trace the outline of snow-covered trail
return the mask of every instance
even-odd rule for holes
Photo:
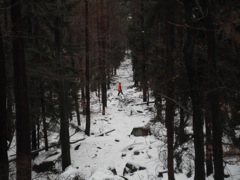
[[[133,87],[131,59],[126,57],[117,71],[117,75],[112,79],[111,88],[108,92],[108,106],[106,109],[106,115],[101,115],[99,99],[95,93],[91,93],[91,137],[85,136],[84,130],[85,120],[85,116],[81,115],[82,126],[80,127],[83,131],[79,132],[74,128],[70,127],[70,141],[75,143],[71,143],[71,164],[62,174],[61,161],[61,149],[58,147],[54,147],[50,150],[46,152],[42,152],[34,159],[33,164],[38,166],[32,170],[33,179],[38,180],[70,180],[74,179],[91,180],[124,180],[125,177],[129,180],[168,180],[167,173],[158,173],[161,172],[166,172],[167,159],[166,134],[166,128],[158,122],[151,127],[160,139],[156,139],[153,135],[142,137],[144,136],[137,137],[130,134],[134,127],[141,127],[147,125],[154,115],[154,108],[152,103],[150,107],[142,103],[142,92]],[[194,176],[192,156],[188,159],[187,154],[182,156],[183,161],[182,166],[183,173],[175,173],[175,180],[193,180]],[[224,179],[240,180],[239,167],[239,163],[233,164],[228,163],[225,169],[232,176]],[[117,82],[122,82],[124,97],[117,97]],[[55,143],[59,141],[59,132],[49,134],[49,141]],[[125,165],[130,165],[138,170],[134,172],[128,172],[124,174],[124,170],[127,169]],[[101,133],[110,131],[115,130],[103,136],[99,136]],[[75,127],[77,122],[76,117],[71,122]],[[233,157],[233,161],[239,162],[239,157]],[[11,176],[13,180],[15,176],[15,172],[11,171]],[[109,170],[115,168],[117,175]],[[205,178],[208,180],[214,180],[213,176]],[[15,169],[16,165],[12,164],[10,169]],[[189,172],[193,173],[191,177],[186,176]],[[49,171],[38,171],[41,169],[49,169]],[[15,155],[15,152],[10,153]]]
[[[150,163],[155,160],[149,158],[149,156],[143,151],[152,151],[147,149],[153,141],[154,136],[142,137],[136,137],[131,135],[131,132],[134,127],[140,127],[145,125],[150,121],[152,114],[146,109],[146,105],[136,105],[142,102],[141,95],[142,93],[133,88],[132,70],[131,59],[126,59],[121,64],[121,65],[117,71],[117,75],[113,79],[110,90],[108,90],[108,105],[105,116],[101,115],[102,112],[94,113],[91,118],[92,123],[91,127],[91,131],[94,135],[91,136],[82,141],[78,150],[74,150],[72,146],[71,154],[74,167],[77,167],[86,180],[94,173],[92,179],[96,179],[96,172],[100,169],[108,169],[112,167],[116,169],[118,175],[123,175],[123,170],[127,162],[132,161],[138,164],[146,165],[146,161],[141,161],[143,157],[148,159]],[[121,82],[124,95],[122,97],[117,95],[117,82]],[[114,131],[104,136],[97,136],[99,133],[108,131],[114,129]],[[137,150],[141,149],[141,154],[137,157],[134,156],[134,149]],[[92,104],[92,109],[97,109],[98,104]],[[99,177],[101,180],[103,177]]]
[[[62,173],[56,173],[51,172],[37,173],[33,171],[33,179],[40,180],[54,179],[61,180],[69,180],[77,178],[84,180],[124,180],[125,177],[129,180],[168,180],[166,171],[167,159],[166,134],[165,126],[158,123],[151,127],[158,133],[159,140],[152,135],[135,137],[131,133],[133,128],[147,125],[154,115],[154,108],[152,103],[150,107],[142,103],[142,92],[133,87],[131,59],[125,58],[121,65],[117,71],[117,75],[112,79],[111,88],[108,92],[108,106],[106,109],[106,115],[101,115],[99,99],[95,93],[91,93],[91,137],[85,136],[84,132],[76,132],[76,128],[70,128],[71,137],[70,141],[73,142],[80,139],[85,139],[71,145],[71,165]],[[55,169],[61,172],[61,151],[58,147],[50,151],[41,153],[34,161],[34,165],[49,161],[54,162]],[[192,161],[183,154],[183,164],[182,162],[183,173],[175,173],[175,180],[194,180],[194,175]],[[239,165],[234,165],[228,164],[226,169],[232,175],[228,179],[240,180],[239,169]],[[123,97],[117,96],[117,82],[121,82],[124,95]],[[135,172],[128,172],[124,174],[124,171],[129,165],[137,169]],[[59,133],[51,135],[50,139],[53,141],[58,141]],[[80,129],[85,130],[85,117],[81,115],[82,125]],[[109,130],[115,130],[102,136],[98,135]],[[186,177],[190,170],[193,173],[191,177]],[[116,176],[110,169],[115,169],[117,174]],[[71,123],[76,124],[76,118],[74,118]],[[205,179],[209,180],[215,179],[211,176]]]

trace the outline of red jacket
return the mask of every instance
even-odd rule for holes
[[[121,83],[118,83],[118,91],[121,91]]]

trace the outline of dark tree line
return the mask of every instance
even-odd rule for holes
[[[90,91],[97,91],[102,103],[102,112],[104,115],[107,99],[107,90],[110,84],[111,78],[122,60],[126,49],[126,39],[124,35],[127,25],[124,21],[126,13],[123,7],[119,7],[120,1],[111,2],[106,0],[78,1],[79,0],[65,1],[39,1],[35,0],[27,1],[13,1],[5,0],[0,3],[1,9],[0,38],[1,98],[0,96],[1,107],[0,111],[1,115],[1,134],[0,141],[1,145],[0,154],[0,179],[9,179],[9,166],[7,152],[16,131],[17,151],[16,157],[17,179],[31,179],[31,159],[37,156],[42,145],[47,152],[53,145],[48,142],[48,134],[55,132],[59,132],[60,142],[62,154],[62,168],[63,170],[71,164],[69,130],[69,126],[74,127],[78,130],[81,130],[82,119],[79,117],[84,117],[87,124],[85,131],[86,135],[91,135],[90,123],[91,121],[90,115],[91,111],[90,106]],[[72,119],[74,114],[77,118],[77,124],[73,124]]]
[[[168,179],[174,179],[174,171],[182,171],[180,165],[182,161],[181,154],[176,149],[193,140],[195,153],[194,157],[195,169],[195,180],[205,179],[208,176],[214,173],[215,179],[224,179],[223,163],[224,162],[222,137],[226,136],[230,137],[235,147],[239,147],[239,140],[233,132],[238,126],[238,103],[239,89],[238,85],[239,67],[239,5],[239,1],[221,1],[203,0],[191,1],[185,0],[181,1],[133,0],[126,2],[131,10],[131,19],[128,32],[129,46],[132,51],[133,66],[135,85],[144,84],[151,88],[156,99],[156,105],[157,113],[156,120],[165,123],[167,129],[168,165]],[[193,133],[192,135],[186,133],[185,126],[192,125]],[[139,64],[146,64],[145,68],[141,68]],[[144,2],[144,12],[142,12],[142,2]],[[173,167],[173,161],[176,161],[176,167]],[[144,95],[144,87],[139,86],[143,91]],[[142,46],[144,40],[144,52]],[[144,53],[144,59],[142,53]]]

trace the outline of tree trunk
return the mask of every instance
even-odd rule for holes
[[[40,121],[38,121],[37,126],[37,149],[40,149]]]
[[[89,136],[90,136],[90,120],[91,122],[90,115],[90,91],[89,86],[90,82],[89,73],[89,37],[88,20],[88,0],[85,0],[85,57],[86,55],[85,64],[86,68],[85,72],[86,82],[86,123],[85,134]]]
[[[41,93],[41,112],[42,116],[43,128],[44,138],[45,150],[48,151],[48,139],[47,128],[46,117],[45,102],[45,97],[44,93],[45,94],[43,82],[42,81],[40,85]]]
[[[109,54],[110,52],[110,45],[109,32],[110,34],[109,29],[109,0],[106,0],[106,33],[105,31],[106,35],[106,60],[107,64],[111,65],[110,64]],[[111,67],[107,66],[106,65],[107,70],[106,68],[107,73],[106,82],[107,82],[106,85],[107,87],[106,92],[109,88],[110,89],[111,78],[110,71]],[[107,95],[106,97],[106,103],[107,101]]]
[[[162,112],[163,110],[162,105],[163,107],[162,102],[162,97],[161,96],[157,91],[154,96],[155,96],[155,104],[157,112],[156,113],[156,117],[157,121],[159,121],[163,123],[164,123],[163,120],[162,116],[163,118]]]
[[[36,150],[37,148],[37,134],[36,127],[36,123],[32,123],[31,132],[32,144],[31,144],[32,146],[31,150]],[[37,155],[38,154],[35,154],[31,157],[35,158]]]
[[[212,9],[211,5],[208,2],[209,11],[206,18],[206,23],[207,29],[209,29],[207,32],[207,41],[208,55],[209,77],[209,83],[211,90],[210,96],[211,106],[212,123],[213,139],[213,146],[214,168],[214,174],[215,172],[214,178],[217,180],[223,180],[224,178],[223,159],[222,138],[222,122],[220,121],[219,114],[219,94],[217,77],[216,54],[216,44],[214,26],[213,24]]]
[[[11,142],[13,138],[15,130],[15,126],[14,107],[15,109],[14,103],[14,99],[13,80],[13,73],[11,57],[11,43],[7,43],[6,47],[4,49],[4,54],[5,54],[4,58],[7,57],[9,58],[7,59],[5,59],[6,69],[7,74],[6,81],[10,83],[7,83],[7,125],[7,140]],[[2,29],[4,29],[8,31],[10,31],[9,22],[10,22],[9,15],[9,10],[7,7],[9,6],[9,2],[11,1],[5,0],[4,1],[4,7],[5,7],[3,11],[4,11],[4,25],[0,24],[5,27],[2,27]],[[4,37],[2,36],[1,36],[2,38]]]
[[[139,83],[139,59],[137,55],[137,51],[136,48],[132,48],[131,54],[132,58],[132,66],[133,76],[134,86],[137,87]],[[132,15],[132,26],[135,27],[136,27],[137,23],[137,18],[136,11],[137,7],[136,9],[135,4],[133,1],[131,9]]]
[[[61,144],[62,160],[62,171],[64,171],[70,164],[71,166],[70,146],[69,137],[69,121],[68,119],[69,115],[67,109],[68,98],[67,97],[67,91],[66,82],[63,71],[64,71],[63,63],[62,46],[63,42],[62,23],[62,18],[61,14],[60,9],[62,5],[62,1],[60,0],[58,2],[57,0],[58,10],[58,15],[59,15],[56,19],[55,40],[56,45],[57,49],[56,55],[56,59],[61,70],[59,74],[60,79],[58,83],[59,88],[58,92],[59,98],[60,120],[60,140]]]
[[[145,16],[144,9],[144,0],[141,0],[141,68],[142,74],[141,85],[143,92],[143,102],[147,102],[147,84],[146,69],[146,65],[145,60],[146,62],[145,45],[145,32],[144,21],[145,17],[143,16]]]
[[[203,118],[202,105],[201,86],[199,82],[197,71],[196,69],[197,65],[193,58],[194,51],[195,41],[196,30],[193,29],[194,25],[191,18],[192,16],[192,8],[193,8],[192,4],[188,0],[184,0],[185,15],[186,23],[192,28],[187,28],[187,39],[184,45],[184,50],[183,48],[184,56],[184,61],[188,77],[191,90],[191,96],[193,112],[193,124],[194,138],[195,160],[195,175],[194,180],[204,180],[205,178],[205,172],[204,163],[205,159],[204,152],[203,127]]]
[[[81,90],[81,101],[82,111],[83,109],[82,114],[85,115],[86,115],[86,95],[84,87],[82,87]]]
[[[10,142],[12,138],[13,138],[15,130],[14,123],[14,119],[13,115],[14,110],[13,109],[14,105],[12,104],[14,104],[13,100],[14,102],[13,94],[13,90],[10,84],[9,86],[8,84],[7,89],[7,138]]]
[[[7,145],[7,119],[6,100],[6,71],[5,56],[3,46],[3,38],[1,24],[0,25],[0,118],[1,116],[0,121],[0,154],[0,179],[3,180],[8,180],[9,174],[8,154],[7,151],[8,150]]]
[[[187,141],[185,131],[185,127],[186,127],[185,123],[185,119],[186,115],[185,110],[181,107],[179,107],[180,111],[180,122],[178,132],[178,138],[179,142],[178,142],[180,146]],[[185,107],[187,107],[186,98],[187,97],[182,97],[180,101],[181,104]]]
[[[62,159],[62,168],[63,172],[69,165],[71,165],[70,147],[69,134],[69,123],[67,109],[66,105],[67,101],[66,89],[65,80],[61,78],[60,85],[59,99],[60,105],[60,139],[61,143]]]
[[[209,110],[211,109],[210,107],[210,103],[208,99],[210,99],[210,97],[207,97],[205,109],[206,109],[205,116],[205,121],[206,137],[206,173],[207,177],[210,176],[213,172],[212,153],[212,127],[211,114]]]
[[[76,115],[78,124],[78,126],[81,126],[80,114],[79,107],[79,101],[78,92],[76,87],[74,87],[73,95],[74,99],[74,102],[76,111]]]
[[[170,100],[166,100],[166,120],[167,134],[167,138],[168,156],[168,161],[167,159],[168,165],[168,179],[170,180],[174,180],[174,172],[173,155],[174,151],[173,147],[174,139],[174,127],[173,123],[174,119],[174,105],[172,101]],[[173,93],[172,89],[169,89],[168,89],[167,96],[171,98],[173,97]],[[170,88],[171,85],[173,88],[173,83],[169,83],[168,88]]]
[[[29,96],[30,107],[29,107],[31,123],[31,151],[33,151],[37,149],[37,138],[36,127],[37,123],[39,120],[39,112],[37,112],[39,108],[38,104],[38,100],[40,100],[36,98],[36,94],[32,93]],[[38,88],[36,83],[37,83],[36,79],[32,78],[29,80],[29,84],[31,84],[31,88],[29,88],[29,91],[36,92],[37,87]],[[32,155],[32,158],[35,158],[37,155],[37,153],[36,153]]]
[[[101,72],[101,81],[102,99],[102,115],[105,115],[105,109],[107,106],[107,95],[106,78],[106,60],[105,62],[106,54],[106,43],[105,41],[106,35],[104,23],[103,2],[103,0],[100,0],[100,51],[101,49],[100,56],[100,60],[101,68],[100,66]]]
[[[136,53],[135,50],[132,50],[132,58],[133,70],[133,74],[134,86],[137,87],[139,82],[139,70],[138,65],[139,67],[138,63],[138,59],[136,55],[134,54]]]
[[[24,43],[22,30],[21,17],[21,4],[23,3],[16,0],[11,0],[11,14],[13,39],[12,44],[12,48],[14,71],[15,96],[16,106],[16,133],[17,155],[17,180],[31,180],[31,150],[30,129],[29,105],[28,99],[26,71],[25,62]]]
[[[166,76],[169,80],[166,84],[166,97],[167,95],[166,102],[166,117],[167,137],[168,157],[168,179],[170,180],[174,180],[174,167],[173,158],[174,151],[173,147],[174,139],[174,113],[175,115],[174,108],[174,101],[173,103],[174,95],[174,83],[173,79],[174,75],[174,58],[173,54],[174,48],[174,35],[173,37],[174,31],[174,26],[169,23],[170,20],[170,22],[174,22],[174,8],[175,6],[173,0],[170,0],[166,2],[166,9],[168,9],[167,13],[165,15],[165,27],[166,37],[165,42],[166,48],[165,55],[166,63],[165,61],[166,67]]]

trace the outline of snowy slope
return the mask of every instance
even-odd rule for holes
[[[153,112],[149,112],[146,105],[137,105],[142,103],[141,97],[141,93],[132,88],[133,84],[132,78],[131,63],[130,59],[126,59],[117,71],[117,76],[115,76],[111,85],[111,88],[108,92],[108,106],[106,110],[106,115],[102,117],[101,113],[93,114],[92,119],[94,123],[92,126],[92,131],[96,134],[114,129],[114,131],[104,136],[92,136],[86,139],[81,145],[78,151],[71,150],[72,157],[77,157],[78,161],[74,160],[74,166],[78,168],[87,180],[91,175],[91,179],[103,179],[107,172],[109,173],[108,169],[115,168],[118,175],[123,175],[124,167],[128,162],[143,166],[150,170],[141,171],[139,175],[145,177],[153,173],[155,174],[155,169],[158,164],[158,157],[157,148],[161,143],[156,141],[155,136],[139,137],[131,136],[132,129],[135,127],[140,127],[144,126],[149,122],[153,115]],[[117,97],[117,82],[121,82],[124,95]],[[103,172],[102,178],[99,171]],[[133,155],[138,152],[139,150],[139,155]]]
[[[90,137],[84,136],[84,133],[76,133],[71,129],[71,142],[80,139],[85,138],[85,139],[71,145],[71,157],[72,165],[63,173],[59,175],[55,175],[51,173],[33,173],[34,179],[72,179],[77,176],[78,179],[95,180],[118,180],[126,178],[130,180],[167,180],[167,173],[163,173],[162,177],[158,177],[160,172],[165,172],[166,162],[166,144],[152,135],[135,137],[131,133],[134,127],[142,127],[148,125],[149,121],[154,117],[154,104],[147,105],[142,103],[142,93],[133,86],[131,59],[126,58],[117,71],[117,75],[112,79],[111,88],[108,92],[108,106],[106,109],[106,115],[101,115],[101,106],[98,98],[93,92],[91,95],[91,131],[92,135]],[[61,156],[59,148],[56,155],[50,156],[51,152],[43,153],[36,158],[35,163],[38,164],[44,161],[48,161],[55,160],[56,164],[56,169],[60,169],[60,162],[56,159]],[[227,179],[240,179],[240,175],[239,167],[235,165],[228,165],[228,169],[232,176]],[[183,173],[175,174],[176,180],[184,180],[186,179],[193,180],[193,176],[189,178]],[[117,96],[117,82],[121,82],[124,96]],[[126,173],[126,168],[124,174],[124,167],[134,166],[137,170],[133,173]],[[84,125],[85,117],[81,115],[82,125],[81,129],[85,129]],[[157,130],[164,135],[165,128],[163,127]],[[99,134],[109,131],[110,132],[100,137]],[[211,176],[209,180],[213,179]]]

